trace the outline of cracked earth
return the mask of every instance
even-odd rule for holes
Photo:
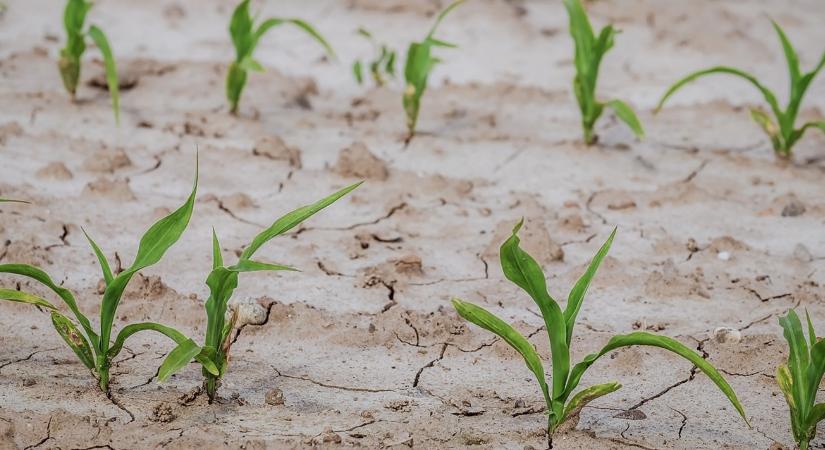
[[[353,32],[360,24],[398,48],[427,29],[439,1],[366,0],[256,3],[263,15],[298,16],[311,21],[333,42],[341,61],[326,61],[314,43],[292,30],[276,30],[257,53],[268,72],[251,74],[238,118],[226,114],[222,77],[232,51],[225,28],[232,1],[98,1],[89,18],[108,32],[124,83],[122,125],[114,127],[97,56],[88,57],[76,104],[65,96],[54,64],[63,30],[53,1],[8,1],[0,27],[0,196],[29,199],[33,205],[0,205],[0,262],[35,263],[77,294],[81,309],[90,314],[99,306],[101,276],[80,227],[91,233],[117,269],[131,262],[142,230],[183,201],[190,186],[196,147],[200,156],[200,190],[190,227],[165,260],[133,279],[121,304],[115,326],[142,319],[170,324],[201,341],[214,226],[228,255],[239,252],[260,229],[281,214],[360,179],[367,182],[354,193],[261,250],[262,258],[299,267],[299,273],[244,274],[232,302],[251,314],[234,332],[230,369],[214,405],[200,391],[200,369],[193,364],[161,385],[154,375],[171,343],[153,334],[135,335],[112,368],[113,388],[108,398],[51,328],[47,313],[23,305],[0,303],[0,448],[39,449],[393,447],[542,449],[546,422],[540,391],[518,355],[497,338],[459,319],[448,302],[453,295],[482,305],[511,322],[549,359],[544,324],[531,300],[502,277],[497,250],[516,220],[524,216],[523,245],[545,267],[550,293],[561,300],[615,225],[619,233],[586,298],[574,336],[574,361],[601,347],[612,335],[642,329],[670,336],[695,349],[722,371],[741,398],[753,426],[749,430],[710,381],[687,362],[652,348],[628,348],[601,360],[585,375],[582,385],[618,380],[624,388],[589,405],[555,442],[560,449],[764,449],[792,443],[785,406],[773,376],[787,352],[776,318],[790,308],[807,308],[817,326],[825,326],[824,136],[810,132],[797,147],[794,162],[779,165],[746,108],[761,101],[749,86],[721,77],[685,89],[657,116],[650,112],[666,86],[687,71],[721,63],[744,67],[784,94],[784,61],[767,17],[784,24],[806,67],[822,54],[824,11],[816,0],[711,1],[604,0],[590,4],[595,24],[615,23],[623,31],[603,63],[600,93],[634,104],[647,130],[647,139],[639,143],[610,115],[599,125],[600,146],[580,146],[579,118],[569,87],[573,69],[566,19],[560,2],[509,0],[470,1],[446,21],[442,37],[461,46],[445,52],[423,106],[419,135],[405,146],[399,86],[359,87],[351,80],[348,64],[370,50]],[[825,80],[816,81],[802,115],[821,119],[825,110]],[[23,279],[2,276],[0,285],[48,294]]]

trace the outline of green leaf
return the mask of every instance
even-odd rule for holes
[[[432,38],[437,29],[440,24],[448,14],[462,4],[466,0],[456,0],[449,5],[443,10],[438,15],[435,22],[427,36],[427,39]]]
[[[87,341],[71,320],[56,311],[52,311],[51,318],[53,325],[56,330],[66,343],[74,352],[85,366],[89,369],[94,369],[95,365],[93,352]]]
[[[455,298],[451,302],[459,314],[465,319],[499,336],[513,348],[520,353],[529,369],[535,376],[540,386],[547,405],[548,411],[551,411],[551,398],[549,393],[541,360],[530,342],[508,324],[486,310],[471,303]]]
[[[0,300],[6,300],[20,303],[24,303],[47,308],[51,310],[56,310],[56,307],[46,300],[32,294],[20,291],[10,289],[0,288]]]
[[[196,163],[195,178],[192,191],[184,204],[169,215],[159,220],[147,230],[141,239],[135,260],[129,268],[117,275],[107,287],[104,293],[100,315],[101,319],[100,354],[106,354],[109,348],[109,341],[116,311],[124,290],[134,274],[141,270],[158,262],[170,247],[176,243],[188,225],[194,206],[197,189],[198,179],[197,160]]]
[[[106,75],[107,83],[112,103],[112,107],[115,117],[116,124],[119,124],[120,113],[119,100],[119,84],[115,60],[110,46],[108,40],[103,32],[97,27],[93,25],[89,29],[88,33],[95,43],[101,52],[103,57]]]
[[[793,391],[793,383],[791,375],[787,365],[782,364],[777,367],[776,377],[777,383],[785,397],[793,416],[796,409]]]
[[[592,401],[600,397],[614,392],[622,387],[622,385],[616,382],[607,383],[591,386],[575,394],[565,407],[563,416],[559,423],[579,413],[582,408]]]
[[[765,87],[753,76],[743,71],[734,68],[722,66],[718,66],[707,69],[694,72],[678,81],[670,87],[660,100],[656,108],[656,112],[660,110],[667,99],[683,86],[701,77],[712,74],[730,74],[744,79],[749,82],[761,92],[763,96],[770,106],[776,117],[781,117],[782,113],[775,96],[769,89]]]
[[[89,235],[86,230],[81,227],[81,229],[87,239],[95,254],[101,267],[104,278],[105,283],[108,287],[108,284],[113,280],[113,275],[108,262],[105,256],[99,247]]]
[[[810,128],[816,128],[820,129],[825,134],[825,121],[820,121],[818,122],[810,122],[806,123],[800,128],[794,132],[794,141],[795,141],[802,137],[806,131]]]
[[[600,357],[618,348],[639,345],[658,347],[672,352],[688,360],[709,377],[730,401],[743,419],[748,423],[744,410],[733,390],[721,374],[706,360],[697,353],[674,339],[664,336],[660,336],[645,332],[635,332],[628,334],[614,336],[601,351],[589,355],[573,367],[570,376],[570,380],[564,393],[563,399],[570,395],[577,385],[585,371]]]
[[[779,318],[779,322],[783,329],[785,338],[789,346],[788,366],[794,386],[793,392],[795,404],[803,416],[806,416],[811,403],[808,402],[809,392],[808,380],[806,376],[809,363],[809,351],[807,343],[803,333],[801,323],[795,311],[790,310],[786,316]]]
[[[450,48],[455,48],[459,47],[455,44],[433,38],[428,38],[426,42],[430,45],[435,47]]]
[[[8,273],[27,277],[36,280],[56,293],[67,305],[83,328],[86,334],[90,339],[95,347],[98,345],[98,336],[93,330],[87,317],[80,312],[76,301],[71,291],[55,284],[46,272],[36,267],[24,264],[0,264],[0,273]]]
[[[644,138],[644,131],[639,120],[631,108],[623,102],[619,100],[611,100],[606,103],[607,106],[613,109],[617,117],[627,124],[638,138]]]
[[[511,237],[507,239],[500,249],[500,258],[501,266],[506,277],[527,292],[533,299],[541,311],[549,338],[552,353],[553,391],[554,398],[564,391],[565,384],[568,377],[570,364],[567,340],[566,322],[558,303],[548,294],[544,274],[536,261],[528,254],[519,247],[520,240],[518,236],[518,232],[523,224],[523,219],[514,227]],[[557,416],[562,415],[559,410]]]
[[[814,434],[816,430],[816,425],[825,418],[825,403],[819,403],[812,408],[811,413],[809,419],[809,425],[811,429],[812,427]]]
[[[11,199],[0,198],[0,203],[20,203],[29,204],[32,203],[28,201]]]
[[[230,20],[230,25],[229,29],[231,38],[236,51],[236,61],[241,61],[245,56],[250,55],[254,46],[252,27],[253,29],[253,21],[249,11],[249,0],[243,0],[236,7]]]
[[[776,150],[781,148],[781,138],[778,127],[769,116],[760,110],[752,107],[750,111],[752,119],[764,130],[771,140],[774,148]]]
[[[191,339],[187,339],[181,343],[166,356],[158,371],[158,383],[166,381],[171,375],[184,367],[197,355],[201,352],[201,348]]]
[[[564,317],[566,324],[566,330],[567,334],[566,341],[569,348],[570,345],[575,324],[576,318],[579,312],[584,298],[592,280],[602,261],[607,254],[611,246],[617,230],[615,227],[611,234],[593,258],[585,272],[579,279],[569,293],[566,307],[564,311]]]
[[[264,244],[270,240],[290,230],[321,210],[334,203],[341,198],[361,185],[361,182],[349,186],[313,204],[301,207],[285,215],[278,219],[267,229],[255,237],[249,246],[245,249],[240,258],[242,260],[251,258],[256,251]]]
[[[255,32],[254,39],[255,45],[263,35],[271,28],[285,23],[294,25],[305,32],[322,45],[330,57],[335,58],[335,53],[331,46],[319,32],[308,23],[300,19],[293,18],[289,19],[277,18],[271,18],[264,21]]]
[[[241,70],[247,71],[264,72],[265,70],[261,63],[256,60],[249,55],[241,60],[239,66]]]
[[[800,78],[800,67],[798,55],[782,29],[775,21],[771,20],[773,26],[781,42],[786,59],[790,76],[792,88],[797,84]]]
[[[359,85],[364,83],[363,82],[363,72],[362,65],[361,61],[355,61],[355,62],[352,67],[353,73],[356,80]]]
[[[231,266],[226,269],[232,272],[244,272],[267,271],[298,271],[298,269],[285,265],[273,264],[244,259],[239,261],[236,265]]]
[[[212,248],[213,252],[213,267],[212,265],[213,270],[219,267],[223,266],[223,259],[219,241],[215,230],[213,227],[212,231],[212,235],[213,239],[212,244],[213,244]]]
[[[111,360],[116,357],[122,349],[127,339],[136,333],[143,331],[154,331],[162,334],[168,337],[179,345],[190,339],[174,328],[159,324],[150,322],[144,322],[126,325],[118,334],[113,345],[108,352],[108,356]],[[211,373],[217,374],[218,370],[214,363],[207,357],[205,352],[202,351],[193,357],[205,368]],[[174,372],[169,372],[167,376],[172,374]]]

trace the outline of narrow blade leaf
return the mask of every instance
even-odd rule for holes
[[[111,282],[113,278],[113,275],[108,262],[105,256],[99,247],[89,235],[85,229],[81,228],[96,256],[100,265],[104,278],[105,284],[108,286]]]
[[[692,363],[710,378],[725,395],[746,423],[748,423],[744,410],[733,390],[722,375],[707,361],[694,351],[674,339],[645,332],[636,332],[628,334],[614,336],[600,352],[589,355],[571,370],[570,381],[564,394],[566,399],[575,388],[584,372],[600,357],[618,348],[639,345],[658,347],[672,352],[686,359]]]
[[[363,182],[360,182],[349,186],[313,204],[299,208],[285,215],[278,219],[266,230],[256,236],[248,247],[244,251],[240,258],[241,260],[251,258],[254,253],[264,244],[275,237],[288,231],[298,225],[305,220],[338,200],[353,190],[360,186]]]
[[[201,352],[201,348],[190,338],[181,343],[169,353],[162,363],[158,371],[158,383],[166,381],[170,376],[184,367],[197,355]]]
[[[0,267],[0,273],[9,273],[27,277],[36,280],[56,293],[67,305],[83,328],[86,334],[92,341],[93,345],[97,346],[98,336],[93,330],[87,317],[81,313],[73,294],[69,290],[55,284],[48,274],[42,270],[36,267],[24,264],[2,264]]]
[[[520,241],[518,233],[523,224],[523,219],[514,227],[511,237],[501,246],[500,253],[501,266],[506,277],[527,292],[537,304],[542,313],[551,346],[553,379],[553,391],[554,397],[563,391],[568,377],[570,364],[567,338],[566,323],[562,312],[557,302],[548,294],[544,274],[538,263],[528,254],[519,247]]]
[[[56,310],[56,307],[46,300],[35,295],[20,291],[10,289],[0,288],[0,300],[6,300],[20,303],[24,303],[47,308],[51,310]]]
[[[561,421],[563,421],[574,415],[578,414],[582,408],[592,401],[600,397],[614,392],[622,387],[620,383],[614,382],[607,383],[591,386],[575,394],[565,407],[563,417]]]
[[[617,230],[615,227],[611,234],[593,258],[585,272],[579,279],[570,292],[564,314],[567,330],[567,336],[566,341],[569,348],[573,331],[576,319],[584,298],[592,280],[596,273],[602,261],[607,254],[611,246]]]
[[[605,104],[612,109],[618,118],[627,124],[638,138],[644,138],[644,131],[638,118],[632,109],[625,103],[619,100],[611,100]]]
[[[89,29],[88,33],[102,53],[105,69],[106,77],[116,123],[119,124],[120,115],[119,98],[119,83],[114,56],[108,41],[104,33],[97,27],[93,25]]]
[[[230,271],[237,272],[273,271],[298,271],[298,269],[289,266],[255,261],[251,260],[240,260],[237,264],[226,268]]]
[[[51,319],[54,327],[58,333],[88,369],[93,369],[95,365],[94,362],[95,361],[93,352],[89,344],[71,320],[56,311],[52,311],[51,315]]]
[[[458,313],[465,319],[495,334],[501,338],[522,355],[527,366],[535,376],[540,385],[549,411],[551,398],[549,392],[540,358],[529,341],[505,322],[486,310],[469,302],[465,302],[459,299],[453,299],[452,303]]]
[[[701,77],[712,74],[730,74],[744,79],[749,82],[760,91],[765,99],[769,104],[772,110],[777,117],[781,117],[782,114],[775,96],[769,89],[764,86],[753,76],[741,70],[724,66],[718,66],[692,73],[673,84],[663,96],[656,107],[656,111],[659,111],[667,100],[677,91],[685,85]]]

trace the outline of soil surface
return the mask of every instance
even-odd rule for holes
[[[819,59],[825,39],[825,10],[819,0],[668,1],[604,0],[589,5],[595,26],[613,22],[623,31],[602,66],[599,94],[634,104],[648,134],[641,142],[608,113],[598,126],[599,146],[582,146],[577,108],[571,91],[572,49],[562,2],[473,0],[448,17],[439,35],[461,48],[445,49],[424,101],[418,136],[405,148],[400,80],[382,88],[358,87],[349,64],[370,54],[370,46],[353,32],[360,24],[397,48],[424,35],[443,1],[378,0],[255,2],[262,15],[299,16],[315,24],[337,49],[338,60],[326,59],[318,45],[294,29],[276,28],[256,53],[268,71],[250,75],[239,117],[228,115],[223,88],[224,71],[233,54],[226,29],[233,1],[98,1],[88,18],[108,33],[121,70],[123,117],[119,128],[113,122],[98,52],[90,47],[75,103],[64,93],[55,62],[62,41],[61,8],[54,0],[10,0],[0,22],[0,196],[31,200],[33,205],[0,205],[0,261],[37,264],[78,295],[81,308],[96,320],[101,276],[80,227],[92,234],[114,265],[129,265],[143,230],[186,199],[199,149],[201,186],[189,229],[162,262],[134,278],[121,304],[115,327],[146,319],[172,325],[201,341],[213,226],[229,259],[259,231],[281,214],[363,178],[363,186],[298,229],[264,246],[260,258],[298,266],[300,273],[244,274],[233,299],[249,316],[236,333],[231,362],[216,405],[198,393],[201,369],[192,364],[162,385],[153,377],[171,342],[156,334],[136,335],[114,364],[112,401],[96,389],[94,380],[54,331],[46,313],[25,305],[0,302],[0,448],[297,448],[302,447],[543,448],[546,421],[539,388],[517,354],[494,336],[459,319],[448,302],[453,295],[480,304],[512,322],[549,358],[547,339],[535,304],[501,275],[497,249],[515,222],[525,217],[524,246],[544,265],[551,294],[562,299],[615,225],[617,238],[583,305],[574,337],[574,361],[601,347],[614,334],[644,329],[676,338],[699,351],[722,371],[741,398],[753,426],[749,429],[714,385],[687,362],[658,349],[629,347],[601,360],[586,374],[582,385],[617,380],[625,387],[583,409],[577,425],[555,439],[559,449],[627,448],[750,449],[792,444],[786,407],[774,380],[775,368],[788,356],[777,318],[790,308],[806,309],[825,334],[824,136],[812,131],[798,144],[793,162],[779,163],[747,109],[763,102],[751,85],[721,75],[685,88],[655,117],[650,110],[668,85],[689,71],[720,63],[750,70],[785,98],[787,81],[784,58],[769,17],[783,24],[808,69]],[[819,78],[807,96],[803,118],[824,117],[825,79]],[[49,295],[25,279],[3,276],[0,284]]]

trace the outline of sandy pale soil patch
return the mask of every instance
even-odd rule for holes
[[[600,146],[580,146],[579,120],[571,92],[572,52],[561,2],[473,0],[450,18],[442,34],[462,48],[447,52],[424,101],[419,134],[405,149],[399,86],[358,88],[347,65],[370,50],[352,32],[360,24],[397,47],[426,31],[438,1],[363,1],[268,2],[262,14],[306,17],[332,40],[341,58],[338,64],[324,59],[316,44],[287,29],[275,31],[259,49],[267,73],[251,75],[238,118],[228,115],[223,95],[224,69],[232,54],[225,28],[232,1],[99,1],[89,17],[108,31],[124,80],[122,125],[114,128],[106,92],[88,83],[102,75],[102,66],[90,55],[75,104],[64,94],[54,62],[62,37],[57,2],[13,0],[0,20],[0,196],[31,199],[35,205],[0,205],[0,261],[38,264],[77,294],[84,312],[98,308],[100,276],[80,228],[90,231],[112,261],[130,264],[142,230],[183,201],[190,186],[196,147],[200,152],[201,187],[190,227],[163,262],[133,280],[119,310],[116,329],[128,321],[151,320],[171,324],[201,340],[212,227],[219,232],[226,255],[235,253],[276,216],[362,178],[368,181],[353,194],[263,250],[262,258],[301,267],[302,273],[244,275],[234,298],[258,318],[238,331],[220,400],[211,406],[197,391],[201,371],[193,364],[161,386],[153,376],[170,343],[150,334],[133,338],[113,367],[113,402],[96,390],[92,379],[51,328],[46,314],[26,306],[0,302],[0,448],[298,448],[308,446],[542,448],[546,423],[539,390],[517,354],[493,336],[459,319],[448,302],[453,295],[478,303],[516,324],[549,357],[543,325],[531,300],[504,279],[498,264],[497,248],[514,222],[525,216],[524,246],[545,266],[551,293],[561,300],[614,225],[620,231],[583,307],[574,337],[575,360],[600,347],[614,334],[645,328],[687,342],[720,368],[740,395],[754,426],[749,430],[709,380],[685,362],[655,349],[629,348],[596,363],[583,382],[620,381],[624,388],[585,407],[577,426],[557,439],[558,448],[762,449],[792,442],[785,405],[774,380],[775,367],[787,357],[777,317],[791,307],[807,308],[818,326],[825,326],[824,137],[812,132],[799,144],[794,163],[776,164],[766,138],[749,118],[746,107],[762,101],[749,86],[725,78],[709,79],[686,90],[656,117],[649,112],[668,83],[692,69],[722,62],[751,70],[784,95],[784,61],[767,17],[783,22],[807,67],[822,54],[825,12],[819,1],[598,1],[591,8],[598,26],[611,21],[623,30],[603,66],[600,93],[628,100],[639,112],[649,138],[638,143],[621,124],[609,117],[599,125]],[[805,117],[822,117],[825,106],[825,78],[809,94]],[[45,293],[27,281],[4,276],[1,284]],[[723,339],[716,328],[734,329],[741,339]]]

